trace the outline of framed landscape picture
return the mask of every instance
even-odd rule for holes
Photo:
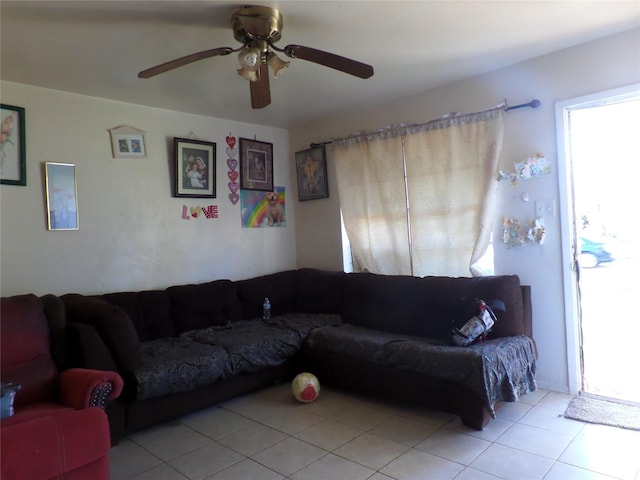
[[[273,171],[273,145],[269,143],[240,138],[240,188],[247,190],[259,190],[273,192],[274,188]]]
[[[0,184],[26,186],[26,162],[25,139],[25,108],[3,104],[0,104],[1,117],[0,120]]]
[[[175,179],[176,177],[174,196],[179,197],[193,197],[216,198],[216,144],[211,142],[181,138],[174,138],[175,168]]]
[[[299,201],[304,201],[325,198],[329,197],[325,151],[324,146],[320,146],[301,151],[295,153],[298,191]]]

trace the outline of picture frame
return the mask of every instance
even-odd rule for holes
[[[26,150],[25,109],[21,107],[4,104],[0,104],[0,184],[26,186]]]
[[[274,192],[273,167],[273,144],[249,139],[239,138],[240,152],[240,188],[247,190],[257,190]]]
[[[54,231],[59,230],[79,230],[76,166],[73,164],[50,162],[45,162],[44,166],[45,174],[46,203],[47,211],[47,224],[48,230]]]
[[[295,153],[298,193],[298,197],[299,201],[305,201],[325,198],[329,197],[325,148],[324,145],[301,151]]]
[[[174,137],[175,177],[174,197],[189,197],[216,198],[216,143],[205,141]]]
[[[110,134],[113,158],[147,158],[145,135],[146,132],[131,126],[123,125],[109,129]]]

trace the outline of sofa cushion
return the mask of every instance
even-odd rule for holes
[[[219,379],[223,374],[228,363],[228,355],[222,346],[198,343],[188,338],[180,337],[169,337],[140,343],[140,348],[142,356],[140,368],[136,370],[135,374],[137,382],[137,399],[144,399],[194,390],[198,387],[212,383]]]
[[[490,413],[494,413],[493,407],[497,402],[518,400],[519,396],[536,390],[535,378],[536,358],[532,340],[524,335],[490,340],[467,347],[448,346],[443,340],[436,340],[408,335],[402,335],[346,324],[338,327],[324,327],[312,330],[304,346],[317,350],[334,353],[424,375],[427,382],[430,377],[454,382],[463,385],[483,399],[484,405]]]
[[[295,288],[296,311],[306,313],[330,313],[341,314],[343,306],[345,273],[340,271],[327,271],[308,268],[303,268],[296,271]]]
[[[268,324],[260,320],[243,320],[224,326],[216,326],[184,333],[181,338],[187,338],[197,343],[223,347],[228,355],[228,360],[226,372],[233,375],[250,372],[254,372],[283,363],[301,348],[304,338],[296,330],[276,325]]]
[[[151,291],[129,292],[122,292],[105,294],[100,297],[106,301],[123,309],[127,314],[133,323],[140,342],[170,336],[175,336],[175,331],[170,312],[170,302],[168,294],[161,290],[149,290]]]
[[[34,402],[45,401],[55,398],[55,383],[57,371],[50,352],[51,346],[50,330],[41,300],[35,295],[30,294],[10,297],[3,297],[0,301],[0,352],[2,381],[6,383],[19,383],[22,388],[17,392],[14,402],[16,408],[20,406]]]
[[[296,306],[295,295],[296,270],[290,270],[239,281],[235,282],[238,287],[238,295],[240,299],[242,312],[242,320],[248,320],[261,318],[263,301],[266,296],[270,299],[272,315],[278,315],[294,311]]]
[[[202,284],[169,287],[166,291],[170,300],[171,315],[174,322],[174,329],[177,334],[192,330],[204,328],[215,325],[223,325],[231,321],[240,320],[241,312],[237,291],[237,285],[229,280],[219,280]]]

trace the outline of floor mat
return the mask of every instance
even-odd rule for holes
[[[640,407],[631,406],[617,403],[580,396],[575,396],[571,401],[564,415],[565,417],[591,423],[608,425],[633,430],[640,430]]]

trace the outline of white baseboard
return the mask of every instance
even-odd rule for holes
[[[561,393],[570,393],[567,385],[562,385],[549,382],[542,381],[537,379],[536,382],[538,387],[542,389],[553,391]]]

